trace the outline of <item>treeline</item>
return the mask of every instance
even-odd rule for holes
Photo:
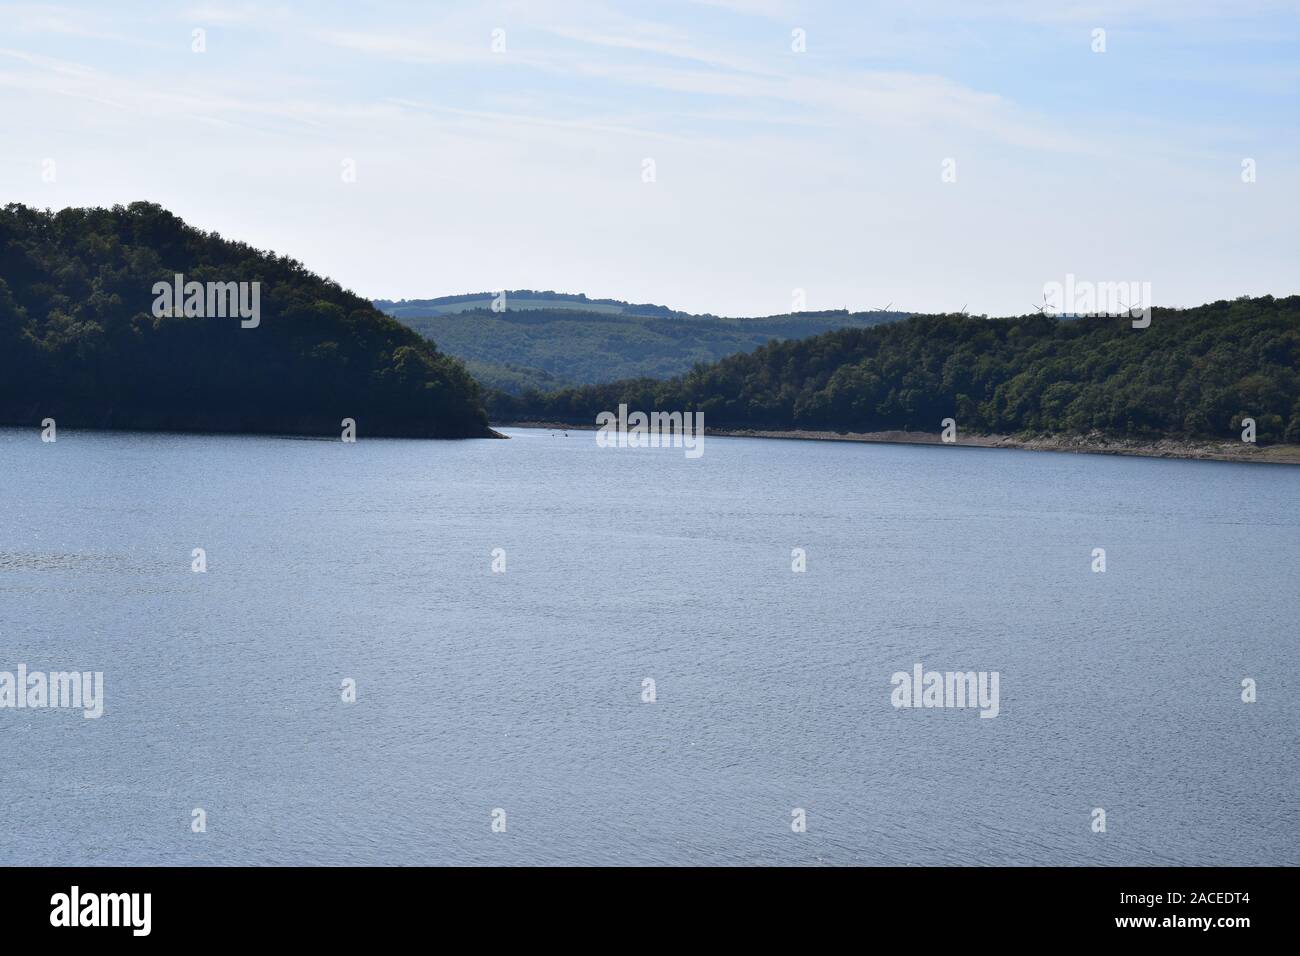
[[[752,350],[774,339],[802,338],[845,327],[864,327],[899,319],[900,312],[849,313],[845,311],[791,314],[756,318],[724,318],[689,315],[661,317],[556,309],[495,312],[484,310],[446,315],[415,315],[406,311],[395,313],[400,320],[437,343],[444,351],[468,362],[484,386],[518,394],[528,390],[553,391],[552,385],[573,386],[641,377],[661,379],[684,374],[697,364]]]
[[[522,300],[531,303],[550,303],[544,307],[562,309],[569,304],[585,304],[606,306],[620,314],[666,317],[682,314],[668,307],[649,303],[631,303],[626,301],[607,298],[591,299],[584,293],[561,293],[549,290],[522,290],[507,290],[505,301],[507,309],[511,308],[511,300]],[[440,314],[449,305],[472,303],[483,303],[488,309],[498,293],[484,292],[478,293],[448,295],[430,299],[392,300],[380,299],[374,300],[375,306],[390,314]]]
[[[847,329],[800,340],[771,343],[751,353],[732,356],[665,381],[640,379],[518,396],[497,392],[489,396],[489,411],[497,421],[547,420],[586,423],[623,402],[636,409],[702,411],[707,426],[856,431],[907,430],[939,432],[941,419],[953,417],[961,429],[977,433],[1087,434],[1096,431],[1112,436],[1240,438],[1242,417],[1254,418],[1259,442],[1300,442],[1300,296],[1266,297],[1217,302],[1187,310],[1153,309],[1150,327],[1136,330],[1127,316],[1057,319],[1043,314],[995,320],[955,315],[928,315],[864,329]]]
[[[354,418],[359,436],[467,437],[490,434],[479,388],[460,363],[405,326],[377,311],[371,303],[308,271],[299,262],[189,227],[158,205],[142,202],[108,209],[68,209],[51,213],[11,203],[0,212],[0,424],[33,426],[50,416],[61,426],[321,434],[339,435],[342,418]],[[171,281],[180,272],[187,282],[260,282],[260,325],[243,329],[240,319],[154,314],[154,283]]]

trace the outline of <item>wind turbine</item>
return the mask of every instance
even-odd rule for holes
[[[1120,304],[1125,311],[1118,314],[1122,316],[1126,313],[1129,318],[1133,317],[1134,313],[1140,309],[1140,297],[1131,308],[1126,305],[1122,298],[1120,298]]]

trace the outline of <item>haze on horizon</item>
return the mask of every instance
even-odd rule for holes
[[[3,201],[57,208],[152,200],[200,227],[290,256],[367,297],[396,299],[522,288],[575,292],[729,316],[790,312],[795,289],[804,290],[807,309],[1028,312],[1047,281],[1150,281],[1156,306],[1188,306],[1227,297],[1300,292],[1300,143],[1300,7],[1266,0],[1116,0],[1048,5],[1025,0],[899,4],[762,0],[681,0],[651,6],[609,1],[442,3],[142,3],[0,3],[0,102],[6,132],[0,160]]]

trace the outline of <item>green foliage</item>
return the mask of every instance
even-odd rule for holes
[[[469,372],[486,391],[502,391],[512,394],[521,394],[530,390],[541,392],[548,392],[571,386],[575,383],[538,369],[512,365],[501,365],[465,359],[464,364]]]
[[[67,209],[54,213],[12,204],[0,211],[0,423],[33,425],[49,415],[65,426],[338,434],[342,417],[355,418],[360,434],[462,437],[488,434],[478,386],[461,365],[363,299],[306,270],[299,262],[191,228],[156,204],[138,203],[106,209]],[[153,285],[177,273],[188,281],[261,282],[261,325],[243,330],[238,318],[155,317]]]
[[[569,294],[550,291],[522,290],[507,290],[506,298],[509,311],[532,309],[556,309],[632,315],[667,316],[679,314],[666,307],[652,304],[634,304],[614,299],[590,299],[584,294]],[[447,296],[430,299],[402,300],[375,300],[375,306],[398,319],[448,314],[467,311],[491,309],[497,293],[473,293]]]
[[[606,382],[641,376],[664,378],[685,373],[695,365],[753,349],[772,340],[806,337],[845,327],[864,327],[897,319],[901,313],[878,312],[853,314],[843,311],[741,319],[679,314],[603,313],[592,308],[577,309],[557,298],[555,309],[511,308],[499,313],[486,308],[449,314],[421,313],[415,304],[380,301],[376,304],[417,331],[438,342],[441,349],[469,363],[485,386],[518,394],[530,388],[548,392],[562,386]],[[663,307],[627,306],[637,311]],[[611,307],[608,300],[594,300],[596,304]],[[522,301],[507,295],[507,304]],[[558,294],[527,293],[534,296]]]
[[[956,315],[929,315],[865,329],[846,329],[806,339],[768,344],[749,354],[731,356],[667,381],[640,379],[519,396],[491,394],[489,409],[497,420],[532,419],[593,422],[596,414],[624,402],[644,410],[701,410],[710,426],[852,431],[915,430],[938,432],[942,418],[953,416],[962,429],[977,433],[1104,433],[1111,436],[1240,438],[1241,418],[1255,418],[1259,442],[1300,441],[1300,296],[1268,297],[1217,302],[1189,310],[1153,309],[1151,327],[1134,330],[1128,317],[1053,318],[1039,315],[993,320]]]

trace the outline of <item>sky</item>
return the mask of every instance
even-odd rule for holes
[[[1184,307],[1227,297],[1300,293],[1300,3],[1247,0],[944,0],[909,2],[769,0],[442,2],[0,3],[0,201],[55,208],[155,201],[198,227],[290,256],[366,297],[395,299],[524,288],[577,292],[727,316],[841,308],[1021,314],[1040,302],[1047,282],[1149,282],[1154,305]]]

